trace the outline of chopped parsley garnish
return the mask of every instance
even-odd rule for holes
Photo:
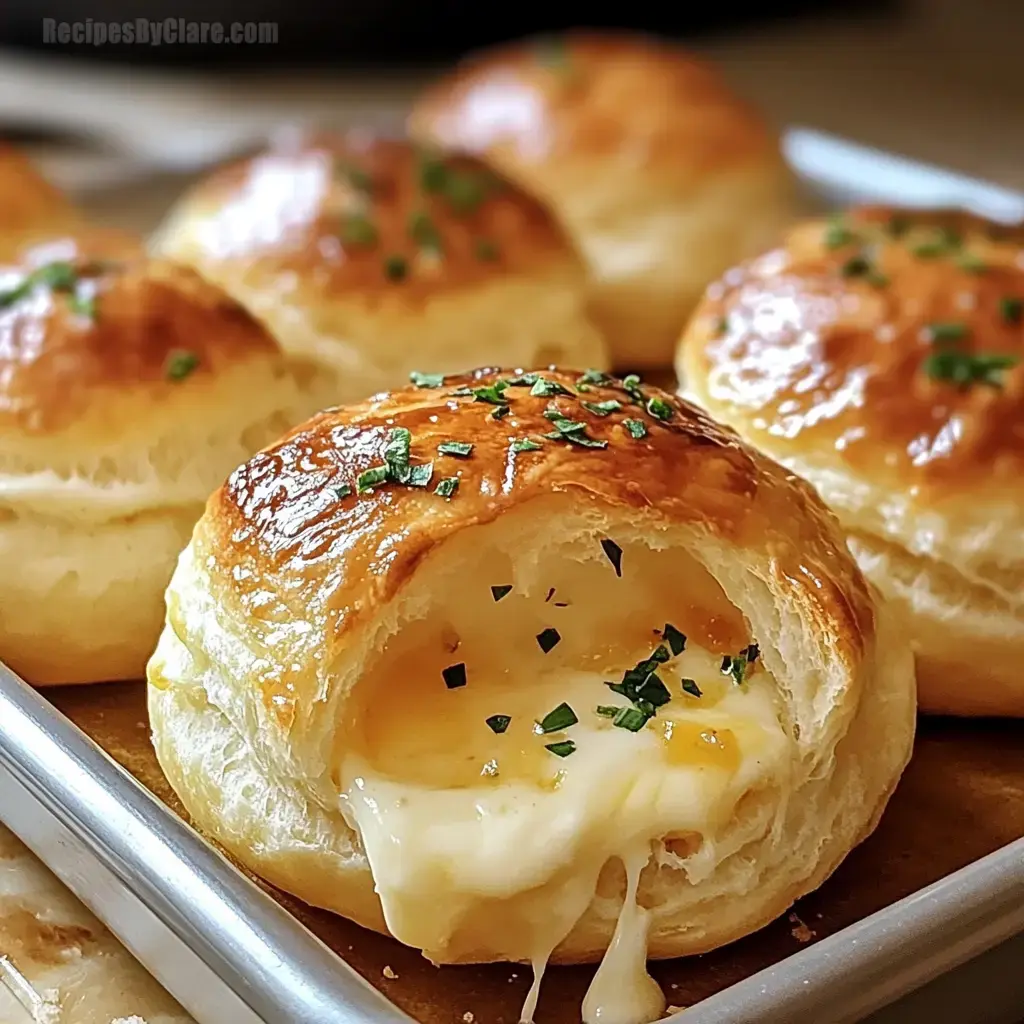
[[[402,483],[402,477],[408,475],[409,467],[411,440],[411,433],[407,428],[397,427],[391,429],[383,453],[383,457],[395,479]]]
[[[559,757],[564,758],[572,754],[576,749],[576,745],[574,741],[570,740],[566,740],[545,745],[545,749]]]
[[[719,335],[724,335],[728,333],[730,325],[729,317],[725,316],[721,316],[716,323],[716,333]]]
[[[379,237],[377,229],[373,222],[363,215],[349,215],[342,224],[340,235],[342,241],[350,245],[363,246],[372,246],[377,242]]]
[[[1019,324],[1024,316],[1024,299],[1013,297],[1002,297],[999,302],[1000,315],[1003,321],[1008,324]]]
[[[684,677],[681,681],[682,691],[696,698],[702,697],[702,692],[694,679]]]
[[[942,242],[947,248],[956,249],[962,245],[963,241],[962,234],[956,229],[949,227],[943,227],[938,230]]]
[[[563,440],[584,447],[603,448],[607,447],[608,441],[591,438],[586,434],[587,426],[585,422],[569,420],[557,407],[552,405],[545,411],[544,416],[552,421],[555,431],[544,436],[554,440]]]
[[[673,412],[672,406],[664,400],[658,397],[653,397],[647,401],[647,410],[650,415],[660,420],[665,421],[671,419]]]
[[[912,247],[911,251],[913,255],[919,258],[929,259],[943,255],[946,251],[946,246],[939,242],[932,241],[921,243]]]
[[[167,354],[164,366],[165,375],[168,380],[179,382],[190,376],[200,363],[199,356],[194,352],[186,350],[175,350]]]
[[[604,418],[613,412],[622,408],[621,403],[614,399],[596,403],[585,401],[581,401],[581,405],[586,409],[593,414]]]
[[[453,441],[451,442],[443,442],[437,446],[437,450],[440,455],[450,456],[464,458],[470,455],[474,447],[473,443]]]
[[[965,252],[960,255],[956,261],[958,267],[966,272],[978,274],[986,272],[988,266],[982,258],[975,254]]]
[[[494,602],[498,602],[504,597],[513,590],[513,585],[492,585],[490,588]]]
[[[573,396],[572,392],[559,383],[545,378],[538,378],[531,388],[530,395],[536,397],[550,397],[558,395]]]
[[[434,493],[444,498],[451,498],[458,488],[459,484],[459,477],[447,477],[440,480],[435,488]]]
[[[95,301],[95,297],[91,295],[84,295],[76,292],[69,295],[67,300],[69,309],[74,313],[90,320],[95,320],[96,312]]]
[[[460,688],[467,684],[466,666],[465,663],[458,663],[447,667],[442,670],[442,674],[445,684],[448,689]]]
[[[685,635],[671,624],[666,623],[662,634],[663,638],[668,645],[673,656],[677,656],[682,653],[685,649],[687,639]]]
[[[618,577],[622,576],[621,566],[622,550],[612,539],[605,538],[601,540],[601,546],[606,556],[611,563]]]
[[[832,220],[826,228],[824,236],[824,243],[828,249],[837,249],[856,241],[856,235],[844,224],[838,220]]]
[[[536,635],[536,640],[543,653],[547,654],[560,642],[561,637],[558,631],[552,627],[547,627],[540,633]]]
[[[436,225],[431,217],[424,211],[416,211],[409,217],[408,231],[411,238],[422,250],[439,255],[442,251],[442,244],[440,234]]]
[[[508,386],[525,387],[532,387],[540,378],[538,374],[534,373],[527,373],[520,375],[505,379],[504,383]]]
[[[564,702],[537,722],[537,726],[540,732],[546,734],[565,730],[578,722],[578,718],[571,706]]]
[[[384,263],[384,271],[387,278],[392,281],[398,281],[402,280],[407,276],[408,270],[408,263],[404,256],[398,255],[392,255],[385,258]]]
[[[347,484],[341,484],[337,485],[334,485],[328,488],[335,496],[336,500],[341,500],[351,495],[352,493],[352,487]]]
[[[493,410],[490,414],[491,419],[500,420],[504,418],[509,414],[511,410],[509,404],[502,404],[493,409]]]
[[[384,465],[369,468],[357,476],[357,489],[359,493],[364,493],[371,490],[376,486],[386,483],[390,478],[389,466]]]
[[[759,650],[756,644],[751,644],[734,656],[727,655],[722,658],[721,669],[723,675],[731,675],[736,685],[742,685],[745,681],[749,666],[758,658]]]
[[[444,190],[448,176],[448,169],[443,160],[433,155],[420,154],[418,173],[420,187],[424,192],[437,193]]]
[[[962,340],[966,337],[968,332],[966,324],[962,322],[951,321],[947,322],[937,322],[926,325],[931,342],[946,342]]]
[[[860,254],[847,259],[840,269],[840,273],[845,277],[858,277],[867,275],[873,269],[870,262],[864,255]]]
[[[625,672],[621,681],[617,683],[606,683],[610,690],[625,697],[634,704],[641,700],[641,691],[655,674],[661,664],[667,662],[670,658],[668,649],[663,645],[659,645],[648,659],[643,659],[632,668]]]
[[[499,405],[503,405],[507,404],[507,399],[502,395],[509,385],[504,380],[497,380],[494,384],[471,389],[471,391],[476,401]]]
[[[542,449],[542,444],[529,438],[516,438],[511,442],[510,449],[514,452],[536,451]]]
[[[650,716],[642,710],[632,707],[623,707],[618,709],[613,721],[613,725],[617,727],[626,729],[631,732],[637,732],[646,725],[649,720]]]
[[[890,277],[875,270],[871,270],[864,279],[871,285],[878,288],[884,287],[890,283]]]
[[[496,734],[502,734],[506,732],[511,722],[511,716],[498,714],[488,717],[485,721],[489,728]]]
[[[613,379],[607,374],[601,371],[594,369],[588,369],[577,379],[577,384],[585,384],[599,386],[609,385],[613,383]]]
[[[411,371],[409,380],[418,388],[437,388],[443,386],[444,378],[444,374],[427,374],[416,371]]]
[[[594,710],[597,715],[608,718],[614,718],[622,708],[618,705],[598,705]]]
[[[640,389],[641,379],[637,374],[630,374],[623,378],[622,383],[623,390],[636,402],[643,404],[645,400],[642,390]]]
[[[400,481],[407,484],[412,487],[427,487],[432,479],[433,471],[433,463],[426,463],[410,467],[408,479]],[[451,478],[456,480],[456,488],[458,478]]]
[[[473,395],[473,389],[466,386],[461,386],[461,387],[454,389],[449,393],[451,397],[468,397]]]
[[[487,188],[484,180],[479,175],[451,170],[449,173],[444,193],[450,207],[455,213],[464,215],[473,213],[484,201],[487,196]]]
[[[648,431],[646,425],[642,420],[628,418],[622,421],[623,425],[627,430],[633,439],[642,439],[647,436]]]
[[[925,360],[924,369],[928,376],[934,380],[950,382],[962,387],[968,387],[976,382],[1000,389],[1003,385],[1003,373],[1019,364],[1021,357],[1014,355],[987,353],[971,353],[952,350],[945,350],[931,355]]]
[[[486,239],[478,239],[475,244],[475,253],[477,258],[482,261],[487,262],[493,261],[498,258],[499,252],[497,245],[493,241]]]

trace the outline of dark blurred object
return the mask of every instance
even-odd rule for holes
[[[0,44],[41,51],[142,64],[181,63],[206,66],[338,64],[349,66],[384,62],[427,63],[447,59],[474,48],[534,33],[556,31],[579,25],[601,28],[639,29],[674,36],[732,30],[748,25],[813,14],[868,15],[900,6],[898,0],[778,0],[769,4],[675,4],[634,2],[617,7],[618,17],[602,17],[592,4],[548,4],[537,14],[526,5],[441,0],[428,4],[412,0],[367,0],[330,4],[320,0],[253,0],[245,5],[235,0],[182,0],[141,5],[135,0],[51,0],[42,9],[30,0],[10,0],[0,5]],[[277,23],[277,43],[244,45],[124,45],[44,42],[44,17],[59,23],[134,23],[141,11],[151,22],[171,17],[186,22]]]

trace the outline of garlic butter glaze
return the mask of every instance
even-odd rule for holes
[[[34,685],[65,684],[141,678],[164,617],[163,594],[177,558],[209,494],[233,466],[327,401],[314,368],[286,358],[253,316],[191,269],[144,257],[137,242],[86,229],[29,248],[18,265],[0,267],[0,595],[0,658]]]
[[[751,441],[815,483],[846,525],[861,565],[910,618],[918,652],[925,708],[956,713],[1024,713],[1018,666],[1024,651],[1024,342],[1024,233],[962,215],[869,208],[795,226],[784,246],[730,272],[712,286],[680,345],[677,366],[687,392]]]
[[[410,371],[426,363],[441,370],[462,369],[470,359],[541,362],[562,359],[604,365],[604,343],[585,313],[586,285],[584,264],[549,212],[540,203],[472,158],[447,155],[406,141],[356,131],[340,134],[300,135],[279,140],[269,151],[217,170],[182,198],[158,233],[154,247],[160,254],[192,265],[258,315],[286,350],[309,356],[337,373],[335,401],[350,401],[406,382]]]
[[[168,623],[149,668],[151,720],[160,763],[197,823],[255,871],[305,900],[393,934],[439,963],[509,960],[532,963],[536,981],[523,1012],[530,1019],[547,962],[602,962],[583,1010],[588,1024],[640,1024],[660,1014],[664,1001],[644,969],[645,959],[706,951],[756,929],[824,879],[875,823],[908,755],[914,726],[910,656],[853,563],[831,518],[810,489],[687,404],[637,381],[549,368],[535,372],[484,370],[461,377],[418,376],[416,386],[320,414],[241,466],[211,500],[168,590]]]

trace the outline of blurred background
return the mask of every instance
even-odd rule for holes
[[[633,2],[608,8],[615,16],[600,17],[600,5],[549,2],[542,5],[499,4],[458,0],[353,0],[333,5],[317,0],[193,0],[143,5],[134,0],[8,0],[0,6],[0,134],[27,142],[52,177],[79,192],[106,218],[125,227],[146,228],[181,187],[181,176],[258,143],[277,126],[291,123],[400,125],[409,96],[439,68],[473,48],[522,35],[576,25],[639,28],[671,35],[717,61],[738,89],[756,99],[779,126],[808,126],[1024,190],[1024,75],[1020,74],[1024,5],[1020,0],[777,0],[755,4]],[[136,17],[250,23],[265,39],[242,45],[116,44],[46,38],[46,24],[132,22]]]

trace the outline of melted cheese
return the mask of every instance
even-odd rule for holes
[[[585,1024],[643,1024],[660,1016],[665,1002],[645,969],[648,913],[636,903],[640,875],[656,841],[675,835],[686,849],[721,830],[742,795],[776,770],[789,745],[778,723],[772,680],[760,665],[743,687],[721,672],[721,654],[693,645],[658,671],[674,698],[638,733],[619,728],[595,712],[596,706],[627,704],[604,684],[633,663],[619,651],[617,668],[605,663],[583,668],[567,666],[554,657],[470,673],[466,686],[447,690],[433,666],[402,665],[361,709],[358,733],[342,762],[343,810],[361,836],[391,933],[436,960],[473,959],[482,953],[534,964],[535,979],[522,1018],[531,1021],[545,964],[593,901],[604,864],[619,859],[626,868],[626,891],[614,936],[584,1004]],[[564,700],[580,720],[564,731],[543,735],[536,723]],[[492,715],[510,715],[509,729],[497,735],[485,722]],[[695,678],[703,694],[699,699],[682,691],[681,677]],[[562,758],[546,747],[571,738],[576,749]],[[449,647],[438,663],[458,661],[464,652]]]

